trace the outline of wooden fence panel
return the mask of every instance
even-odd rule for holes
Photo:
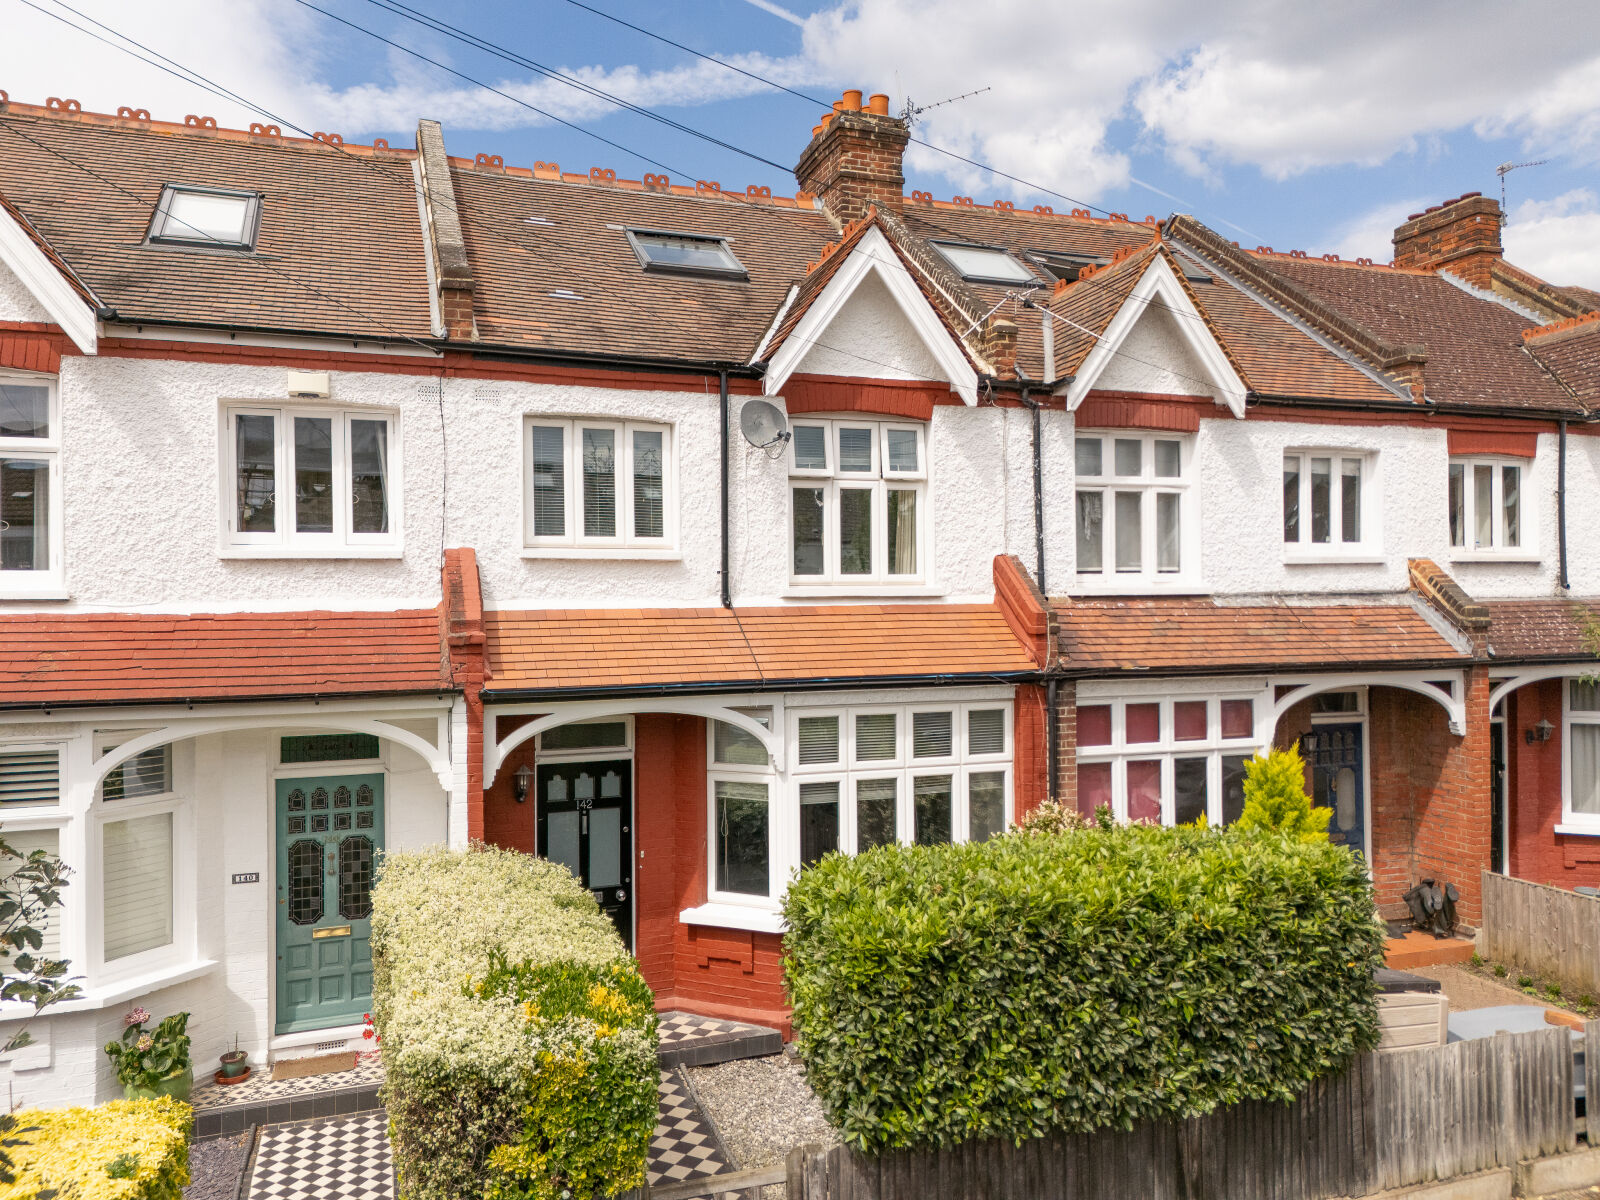
[[[1486,957],[1544,977],[1558,980],[1568,993],[1600,995],[1600,898],[1583,896],[1564,889],[1484,872],[1482,946]]]

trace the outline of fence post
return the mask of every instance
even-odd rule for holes
[[[809,1143],[790,1149],[786,1159],[786,1200],[828,1200],[829,1166],[826,1152],[819,1144]]]

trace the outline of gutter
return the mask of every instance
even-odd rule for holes
[[[438,688],[349,692],[299,692],[258,695],[224,695],[197,697],[145,697],[118,699],[0,702],[0,711],[11,712],[36,711],[47,714],[56,710],[181,706],[190,708],[215,704],[275,703],[313,701],[311,702],[416,697],[432,697],[442,700],[460,693],[460,688],[436,687]]]
[[[1600,420],[1600,413],[1586,416],[1575,415],[1573,410],[1558,410],[1508,407],[1428,401],[1424,404],[1399,400],[1391,402],[1283,395],[1251,391],[1247,395],[1247,405],[1293,408],[1312,406],[1343,411],[1400,414],[1456,415],[1564,422],[1575,420],[1590,424]]]
[[[1046,674],[1038,668],[1018,671],[963,673],[821,677],[790,679],[757,679],[608,686],[604,687],[483,689],[480,694],[484,703],[516,703],[570,701],[574,700],[693,695],[790,692],[862,689],[885,687],[933,687],[990,684],[1009,685],[1042,682]]]
[[[1330,663],[1326,658],[1300,663],[1267,663],[1215,665],[1211,664],[1177,667],[1160,666],[1136,668],[1090,667],[1078,669],[1063,665],[1054,674],[1059,678],[1076,680],[1221,676],[1244,675],[1327,674],[1331,672],[1458,670],[1486,660],[1464,655],[1455,658],[1394,661],[1339,661]]]

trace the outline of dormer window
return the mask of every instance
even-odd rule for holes
[[[966,281],[1002,284],[1037,283],[1035,275],[1003,249],[985,246],[936,241],[932,243],[935,248]]]
[[[1075,282],[1086,267],[1106,263],[1106,259],[1090,255],[1035,250],[1028,253],[1028,258],[1050,276],[1059,281]]]
[[[232,250],[252,250],[258,230],[260,199],[259,193],[183,186],[169,184],[164,187],[151,227],[149,239],[152,243],[207,247]]]
[[[726,238],[643,229],[629,229],[624,232],[644,271],[744,281],[748,279],[748,273],[730,248]]]

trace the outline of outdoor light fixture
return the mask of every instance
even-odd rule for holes
[[[1538,724],[1529,728],[1525,732],[1526,742],[1530,745],[1549,741],[1555,728],[1548,720],[1542,719]]]
[[[527,798],[535,771],[525,763],[514,774],[514,798],[519,803],[523,803]]]

